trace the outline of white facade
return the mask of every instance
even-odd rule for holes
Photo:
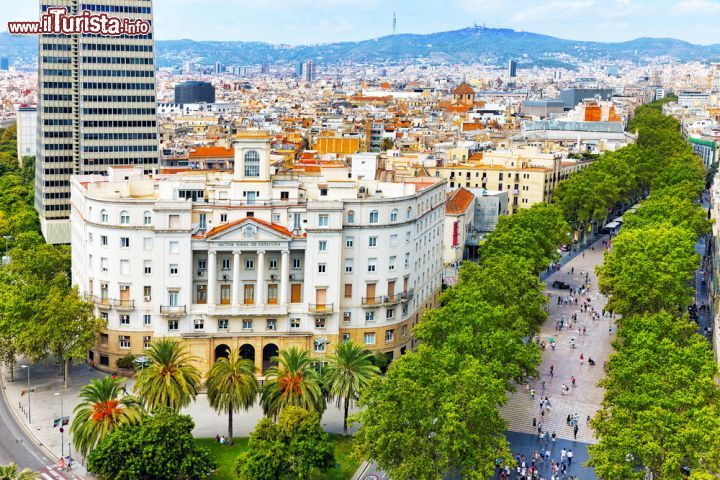
[[[72,180],[72,277],[74,283],[108,321],[108,331],[91,355],[91,360],[112,369],[111,359],[130,353],[139,354],[150,337],[177,336],[186,339],[206,369],[222,344],[255,351],[253,357],[259,370],[265,371],[272,348],[297,345],[320,352],[325,349],[314,342],[321,338],[333,343],[348,339],[396,357],[412,347],[411,330],[422,309],[435,304],[441,285],[445,194],[443,180],[426,183],[385,183],[373,181],[349,181],[347,175],[285,174],[270,176],[268,139],[253,136],[237,139],[234,174],[201,172],[162,176],[143,176],[141,171],[114,169],[109,177],[79,176]]]
[[[16,112],[17,138],[17,153],[18,161],[22,167],[23,157],[33,157],[36,155],[37,133],[37,106],[22,105],[17,107]]]

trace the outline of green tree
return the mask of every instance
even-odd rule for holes
[[[240,480],[275,480],[281,478],[294,478],[300,480],[315,478],[315,473],[325,471],[335,465],[334,447],[327,433],[321,429],[319,413],[292,406],[288,406],[281,411],[277,423],[265,417],[260,421],[250,437],[247,450],[238,458],[236,470]]]
[[[207,394],[210,405],[216,412],[228,414],[228,443],[233,444],[233,413],[243,409],[247,410],[254,404],[258,391],[258,386],[253,362],[240,357],[237,350],[230,350],[228,358],[219,358],[211,368],[207,378]]]
[[[624,231],[613,240],[613,250],[607,253],[604,264],[597,268],[600,291],[610,297],[605,308],[623,315],[658,312],[664,310],[671,312],[683,312],[692,300],[692,290],[690,282],[699,263],[699,257],[695,252],[695,239],[691,233],[681,228],[663,225],[658,227],[652,227]]]
[[[659,193],[653,194],[642,203],[635,213],[627,213],[623,215],[623,230],[658,226],[662,224],[679,227],[692,232],[695,237],[699,237],[710,232],[712,223],[707,219],[706,213],[698,204],[689,199],[672,195],[664,195],[664,189]]]
[[[290,347],[289,349],[280,351],[276,366],[269,368],[266,373],[266,379],[262,388],[260,402],[265,415],[276,418],[281,410],[289,406],[296,406],[322,414],[326,407],[325,397],[322,390],[322,379],[314,367],[313,362],[308,352],[297,347]]]
[[[95,446],[121,425],[126,424],[136,424],[142,419],[143,413],[141,405],[133,396],[121,395],[124,388],[124,381],[119,378],[105,377],[101,379],[93,379],[81,389],[79,395],[81,402],[74,408],[74,417],[70,430],[76,450],[86,457]]]
[[[161,406],[153,410],[153,414],[144,418],[141,423],[133,425],[125,424],[116,429],[94,448],[88,457],[88,470],[104,480],[142,480],[155,479],[159,480],[198,479],[207,477],[215,467],[206,449],[196,446],[192,434],[194,423],[190,416],[177,414],[174,410]]]
[[[380,374],[380,370],[372,362],[372,354],[360,346],[350,341],[346,341],[336,345],[334,354],[328,357],[328,365],[324,374],[324,380],[327,387],[329,397],[336,399],[338,408],[343,407],[343,432],[347,435],[348,423],[348,414],[350,407],[363,389],[367,387],[371,380]]]
[[[197,397],[201,384],[201,375],[199,371],[192,363],[197,359],[190,355],[186,347],[174,339],[167,337],[154,340],[146,352],[150,362],[143,370],[134,387],[136,394],[140,396],[147,407],[151,410],[157,406],[163,406],[178,410],[188,405]]]
[[[18,470],[16,464],[12,463],[8,465],[0,465],[0,480],[36,480],[40,479],[40,475],[36,472],[29,469]]]
[[[354,437],[356,453],[359,457],[376,461],[381,469],[395,480],[426,479],[438,479],[453,474],[459,478],[484,480],[493,476],[496,458],[510,458],[509,446],[503,435],[505,424],[496,407],[506,401],[505,382],[495,376],[495,372],[470,355],[456,354],[450,346],[438,350],[422,343],[417,351],[406,354],[394,362],[384,379],[374,379],[360,397],[360,412],[354,417],[361,425]]]

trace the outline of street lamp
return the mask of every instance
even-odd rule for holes
[[[144,372],[144,366],[149,363],[150,363],[150,359],[146,356],[140,356],[135,359],[133,363],[137,365],[141,366],[141,378]],[[144,404],[144,400],[141,396],[141,404]]]
[[[315,350],[320,352],[320,373],[322,376],[323,357],[323,353],[325,349],[325,346],[329,343],[328,339],[324,338],[317,338],[319,339],[315,339]]]
[[[30,373],[31,368],[30,365],[22,365],[22,369],[23,368],[27,369],[27,380],[28,410],[28,424],[31,424],[31,401],[30,394],[31,396],[30,381]]]
[[[57,392],[53,394],[60,397],[60,423],[61,445],[61,458],[65,457],[64,456],[64,423],[63,400],[63,393]]]

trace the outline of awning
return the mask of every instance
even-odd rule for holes
[[[618,228],[620,225],[620,223],[615,221],[609,222],[611,223],[606,224],[604,228],[612,230]]]

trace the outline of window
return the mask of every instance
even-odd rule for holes
[[[320,317],[315,319],[315,328],[318,329],[324,329],[326,326],[326,320],[324,317]]]
[[[322,273],[322,274],[326,273],[326,265],[325,263],[322,263],[318,264],[318,273]]]
[[[353,267],[353,259],[345,259],[345,272],[348,273],[352,273]]]
[[[406,214],[406,219],[410,219],[412,214],[412,208],[410,207],[408,207]]]
[[[371,258],[369,259],[368,260],[368,272],[375,272],[377,267],[377,259],[375,258]]]
[[[89,232],[88,235],[88,243],[91,244],[93,243],[93,236],[92,232]]]
[[[108,259],[106,258],[101,258],[100,261],[101,268],[101,272],[108,272]]]
[[[365,314],[365,318],[366,322],[374,322],[375,320],[375,312],[373,311],[366,311]]]
[[[346,283],[344,286],[344,298],[348,299],[352,298],[352,284]]]
[[[143,289],[144,300],[146,301],[150,301],[152,297],[152,287],[150,286],[144,286]]]
[[[172,254],[179,254],[179,242],[175,241],[171,241],[170,243],[169,241],[169,253]]]
[[[281,219],[281,218],[280,214],[275,213],[273,214],[272,215],[272,222],[275,223],[279,223]]]
[[[391,212],[390,217],[390,221],[393,222],[397,222],[398,218],[398,211],[397,209],[393,209]]]
[[[375,343],[375,333],[365,333],[364,336],[364,343],[367,345],[374,345]]]
[[[222,214],[220,214],[220,222],[222,223],[226,223],[228,220],[228,215],[224,213]]]
[[[104,223],[108,223],[109,219],[108,211],[104,209],[101,212],[101,222]]]
[[[409,311],[407,302],[406,304],[402,305],[402,314],[403,316],[407,315],[408,311]]]
[[[123,349],[127,349],[131,348],[130,340],[130,336],[121,336],[123,335],[119,336],[119,347]]]
[[[150,260],[144,260],[144,274],[147,275],[151,274],[152,272],[152,261]]]
[[[200,284],[196,285],[196,299],[195,303],[198,304],[207,304],[207,286],[204,284]]]
[[[398,235],[396,234],[392,234],[390,237],[390,246],[392,247],[396,247],[398,244]]]
[[[321,252],[327,252],[327,241],[325,240],[320,240],[318,243],[318,251]]]
[[[246,258],[245,262],[245,266],[246,270],[253,270],[254,268],[254,259],[252,258]]]
[[[217,322],[218,328],[218,330],[227,330],[228,328],[228,320],[226,319],[218,319],[218,324]]]
[[[288,200],[289,198],[289,191],[281,191],[280,194],[280,199],[283,200]]]
[[[354,211],[348,211],[347,216],[347,223],[350,224],[354,224],[355,220],[355,215]]]
[[[376,247],[377,245],[377,237],[375,236],[371,236],[370,238],[369,236],[368,246],[371,247]]]
[[[168,224],[170,229],[176,229],[180,228],[180,216],[176,214],[174,214],[168,216]]]
[[[320,196],[327,196],[328,193],[328,189],[326,188],[320,188],[319,190]]]
[[[292,261],[292,268],[296,270],[301,269],[301,258],[293,258]]]
[[[273,257],[269,258],[269,269],[272,270],[277,270],[278,266],[278,262],[277,257]]]
[[[267,319],[266,322],[266,330],[271,331],[275,331],[277,326],[276,324],[276,320],[274,319]]]
[[[174,276],[177,275],[178,275],[178,265],[176,264],[170,264],[169,269],[169,274]]]
[[[394,341],[394,330],[392,329],[385,331],[385,341],[389,343]]]
[[[152,324],[152,316],[149,314],[144,314],[143,317],[143,324],[146,326],[148,326]]]
[[[325,352],[326,350],[327,341],[315,341],[314,344],[314,352],[317,353]]]
[[[401,337],[406,337],[407,331],[407,327],[406,325],[402,325],[401,328]]]
[[[342,339],[344,343],[351,340],[351,337],[349,333],[343,333]]]
[[[168,330],[171,331],[177,331],[179,326],[178,320],[168,320]]]
[[[347,248],[353,248],[354,242],[354,238],[352,237],[347,237],[345,243]]]
[[[228,258],[225,258],[221,259],[221,270],[230,270],[230,259]]]
[[[204,258],[198,258],[197,265],[197,267],[200,272],[204,272],[206,269],[206,259]]]
[[[389,271],[393,271],[395,270],[396,262],[396,256],[391,256],[389,259],[388,269]]]
[[[300,318],[291,318],[290,321],[290,328],[292,329],[296,329],[300,328],[301,321]]]
[[[410,257],[409,253],[405,253],[404,266],[405,268],[409,268],[409,265]]]
[[[129,315],[120,315],[120,325],[127,326],[131,325],[130,324],[130,319]]]
[[[129,248],[130,246],[130,242],[129,237],[121,237],[120,240],[120,247],[123,248]]]
[[[147,349],[150,348],[152,340],[152,336],[144,336],[143,339],[143,348]]]
[[[378,223],[379,219],[379,215],[378,211],[374,210],[370,212],[369,219],[369,223],[374,224]]]
[[[258,152],[254,150],[249,150],[251,151],[246,152],[244,158],[244,177],[260,177],[260,157]]]
[[[143,217],[143,221],[144,225],[151,225],[152,223],[152,217],[150,212],[149,211],[145,211]]]
[[[120,223],[124,225],[126,225],[130,223],[130,216],[128,212],[126,211],[122,211],[120,214]]]
[[[120,260],[120,274],[123,275],[129,275],[130,271],[129,260]]]
[[[143,246],[144,250],[152,250],[153,242],[152,243],[152,238],[146,237],[144,238],[143,239]]]
[[[105,235],[101,235],[100,240],[100,242],[101,246],[106,247],[108,244],[108,237]]]
[[[325,214],[321,214],[318,218],[318,226],[321,227],[327,227],[329,224],[329,216]]]
[[[194,319],[194,329],[197,330],[204,330],[204,319]]]
[[[386,319],[390,319],[394,318],[394,309],[390,309],[386,310]]]
[[[278,303],[278,285],[276,284],[268,284],[267,289],[267,300],[268,304],[272,304],[273,305]]]
[[[252,330],[253,326],[253,321],[251,320],[247,320],[247,319],[242,321],[242,329],[245,330]]]
[[[106,355],[100,355],[100,364],[104,366],[109,366],[109,357]]]

